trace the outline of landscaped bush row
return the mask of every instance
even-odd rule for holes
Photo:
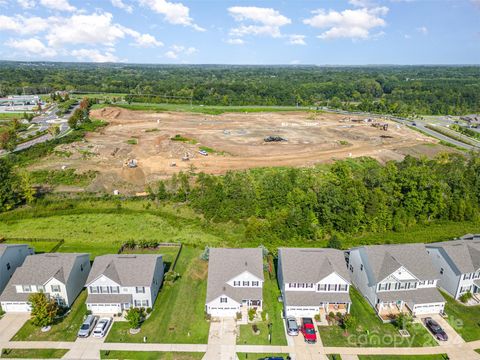
[[[480,144],[480,143],[470,139],[468,137],[459,135],[459,134],[454,131],[453,131],[441,126],[436,126],[428,125],[428,124],[424,126],[429,129],[437,132],[453,139],[469,145],[475,146],[479,146]]]

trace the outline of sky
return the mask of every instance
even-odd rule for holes
[[[95,1],[67,0],[0,0],[0,60],[45,61],[110,62],[170,64],[304,64],[327,65],[417,64],[480,64],[480,0],[235,0],[99,0]]]

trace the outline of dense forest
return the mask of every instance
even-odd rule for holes
[[[187,202],[208,220],[214,222],[245,222],[247,239],[267,241],[296,239],[322,239],[332,235],[374,233],[389,231],[403,231],[414,225],[438,220],[469,221],[480,219],[480,159],[477,155],[467,159],[460,155],[446,154],[432,160],[420,159],[408,156],[401,162],[390,161],[384,166],[371,158],[351,159],[311,168],[287,168],[255,169],[248,171],[230,172],[223,176],[183,173],[148,189],[152,197],[158,201]]]
[[[54,90],[70,90],[132,94],[125,99],[130,102],[169,102],[214,105],[286,105],[319,106],[404,115],[425,114],[457,115],[480,112],[480,66],[387,66],[353,67],[285,66],[277,66],[149,65],[107,64],[0,62],[0,91],[3,95],[13,93],[44,93]]]

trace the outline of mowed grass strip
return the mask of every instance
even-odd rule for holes
[[[359,360],[448,360],[447,354],[434,354],[432,355],[358,355]]]
[[[70,350],[66,349],[3,349],[1,354],[1,358],[12,358],[33,359],[46,359],[61,358]]]
[[[206,296],[207,274],[207,263],[199,258],[203,250],[185,246],[182,250],[175,269],[181,276],[172,286],[163,286],[156,300],[151,316],[142,324],[140,333],[135,335],[129,333],[130,325],[126,322],[115,322],[105,342],[143,342],[143,338],[147,336],[147,342],[166,343],[183,343],[206,344],[208,340],[209,323],[205,320],[204,309]]]
[[[422,324],[414,323],[407,327],[411,336],[407,338],[401,337],[397,329],[393,324],[389,323],[385,324],[380,321],[374,310],[357,290],[352,288],[350,294],[352,302],[351,313],[355,318],[357,322],[355,329],[349,330],[347,334],[340,326],[318,326],[320,336],[324,346],[341,347],[414,347],[437,346],[438,344]]]
[[[34,250],[36,254],[41,253],[46,253],[50,252],[53,248],[59,244],[60,240],[58,242],[54,241],[33,241],[26,239],[19,238],[17,239],[8,239],[3,242],[3,244],[25,244],[34,249]],[[60,251],[60,247],[59,249],[56,251]]]
[[[59,320],[52,325],[51,330],[47,332],[42,332],[40,327],[33,325],[29,319],[18,332],[13,336],[12,341],[75,341],[77,337],[77,333],[83,321],[87,311],[85,303],[88,291],[84,290],[80,294],[75,301],[69,314],[65,317]]]
[[[448,316],[447,321],[466,342],[480,339],[480,306],[466,306],[453,299],[453,298],[446,293],[442,291],[442,294],[446,300],[445,311]]]
[[[203,359],[204,353],[190,353],[172,352],[160,352],[154,351],[150,352],[144,351],[101,351],[100,353],[101,359],[130,360],[198,360]]]

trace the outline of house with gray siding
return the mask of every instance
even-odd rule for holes
[[[314,248],[278,248],[278,265],[277,276],[283,299],[285,316],[304,317],[312,317],[318,314],[321,319],[330,313],[349,313],[351,304],[349,293],[351,283],[349,273],[347,269],[344,252],[336,249]]]
[[[0,297],[0,302],[4,311],[9,312],[31,312],[31,307],[28,300],[32,293],[42,292],[57,302],[59,306],[66,307],[70,307],[79,294],[82,290],[90,270],[90,265],[89,254],[83,253],[47,253],[27,256],[21,266],[17,268]]]
[[[88,295],[86,303],[88,310],[98,314],[115,314],[120,313],[133,307],[140,308],[152,308],[156,299],[163,281],[164,271],[163,255],[151,254],[116,254],[96,257],[86,284]]]
[[[438,286],[443,289],[456,299],[468,292],[472,293],[477,301],[480,301],[480,234],[475,235],[466,235],[459,239],[455,240],[428,244],[426,246],[437,275],[439,278]]]
[[[0,295],[15,271],[17,267],[21,266],[28,255],[32,255],[34,253],[32,249],[27,245],[23,244],[0,244]]]
[[[436,287],[439,277],[431,261],[424,244],[399,244],[397,245],[377,245],[356,247],[348,251],[348,267],[353,284],[369,302],[383,320],[391,319],[403,311],[415,315],[442,313],[446,302]]]
[[[238,313],[246,312],[250,307],[261,312],[263,305],[263,285],[264,281],[263,262],[263,252],[261,248],[240,248],[236,249],[222,248],[210,248],[209,255],[207,291],[205,310],[209,315],[216,317],[234,317]]]

